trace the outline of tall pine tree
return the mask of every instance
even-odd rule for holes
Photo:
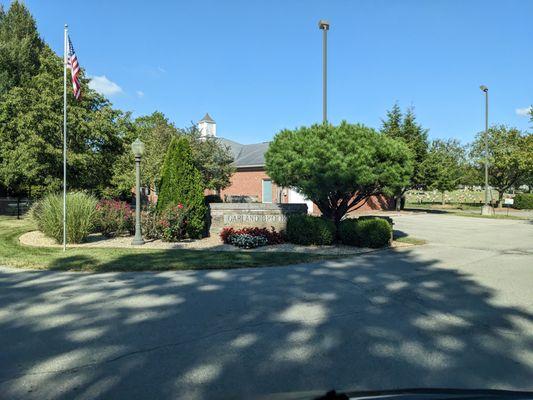
[[[395,194],[397,211],[401,208],[401,199],[407,190],[424,184],[423,178],[420,171],[420,167],[427,155],[428,147],[428,141],[427,136],[428,130],[423,128],[417,121],[412,107],[403,115],[400,108],[396,102],[391,110],[387,111],[387,118],[382,121],[381,133],[389,137],[402,140],[407,146],[412,153],[413,161],[413,171],[409,180],[409,184],[401,189]]]
[[[14,1],[11,5],[7,13],[0,9],[0,96],[13,87],[24,85],[34,76],[38,73],[40,63],[39,56],[43,48],[44,44],[38,34],[35,21],[25,6],[18,1]]]

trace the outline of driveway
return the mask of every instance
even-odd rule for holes
[[[443,387],[533,389],[533,224],[529,221],[490,220],[442,215],[417,214],[395,217],[396,229],[430,241],[427,245],[371,253],[340,261],[275,268],[185,272],[88,274],[55,272],[24,272],[0,269],[0,398],[5,399],[195,399],[250,398],[279,392],[337,389],[380,389],[406,387]]]

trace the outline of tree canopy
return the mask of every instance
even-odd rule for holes
[[[12,194],[32,189],[34,193],[57,190],[61,187],[62,177],[63,83],[63,61],[39,38],[33,19],[25,7],[15,1],[0,22],[0,35],[8,35],[2,37],[0,63],[7,68],[2,68],[0,106],[0,181]],[[121,138],[125,135],[124,113],[113,108],[107,99],[88,87],[88,80],[81,69],[80,78],[83,96],[78,102],[68,91],[68,135],[67,139],[68,155],[67,165],[70,189],[87,189],[99,192],[109,184],[112,165],[122,150]],[[20,48],[12,44],[13,39],[22,44]],[[4,44],[4,37],[11,38]],[[11,29],[17,34],[12,36]]]
[[[428,188],[439,190],[442,194],[444,203],[444,192],[456,189],[464,174],[466,164],[465,161],[465,150],[458,141],[454,139],[442,140],[437,139],[432,142],[426,158],[420,167],[421,174]]]
[[[529,133],[524,133],[515,128],[509,127],[502,125],[496,125],[489,128],[487,137],[488,143],[489,184],[498,191],[498,203],[500,203],[504,194],[509,188],[517,186],[524,183],[533,170],[533,135]],[[472,147],[472,156],[481,171],[484,167],[485,157],[485,132],[481,132],[476,137]]]
[[[233,158],[228,148],[215,138],[202,138],[195,125],[185,129],[177,129],[161,112],[155,112],[150,115],[137,118],[132,124],[132,130],[130,135],[124,139],[124,151],[114,167],[112,182],[113,187],[111,194],[122,196],[128,196],[135,182],[135,178],[133,166],[134,162],[133,156],[129,148],[132,141],[137,137],[145,143],[145,152],[141,160],[142,184],[158,192],[161,175],[161,170],[164,156],[172,139],[179,136],[185,137],[190,143],[194,165],[201,172],[204,189],[221,190],[229,185],[231,176],[235,170],[232,164]]]
[[[269,175],[279,186],[294,187],[315,203],[325,217],[339,223],[345,214],[361,206],[370,196],[380,194],[392,194],[400,187],[406,186],[412,173],[411,153],[405,143],[391,138],[361,124],[351,124],[344,122],[337,126],[329,124],[314,125],[293,130],[284,130],[277,134],[271,143],[266,154],[266,168]]]

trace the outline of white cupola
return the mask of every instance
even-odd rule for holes
[[[210,117],[208,113],[206,113],[206,114],[198,123],[198,128],[202,137],[216,137],[216,122]]]

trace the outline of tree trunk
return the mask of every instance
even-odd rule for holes
[[[395,195],[395,209],[396,211],[400,211],[401,209],[401,201],[402,197],[401,195],[397,195],[396,197]]]
[[[496,207],[499,208],[501,207],[503,197],[504,193],[503,189],[502,191],[498,191],[498,199]]]
[[[441,203],[444,207],[445,203],[445,193],[443,190],[442,195],[442,199]]]

